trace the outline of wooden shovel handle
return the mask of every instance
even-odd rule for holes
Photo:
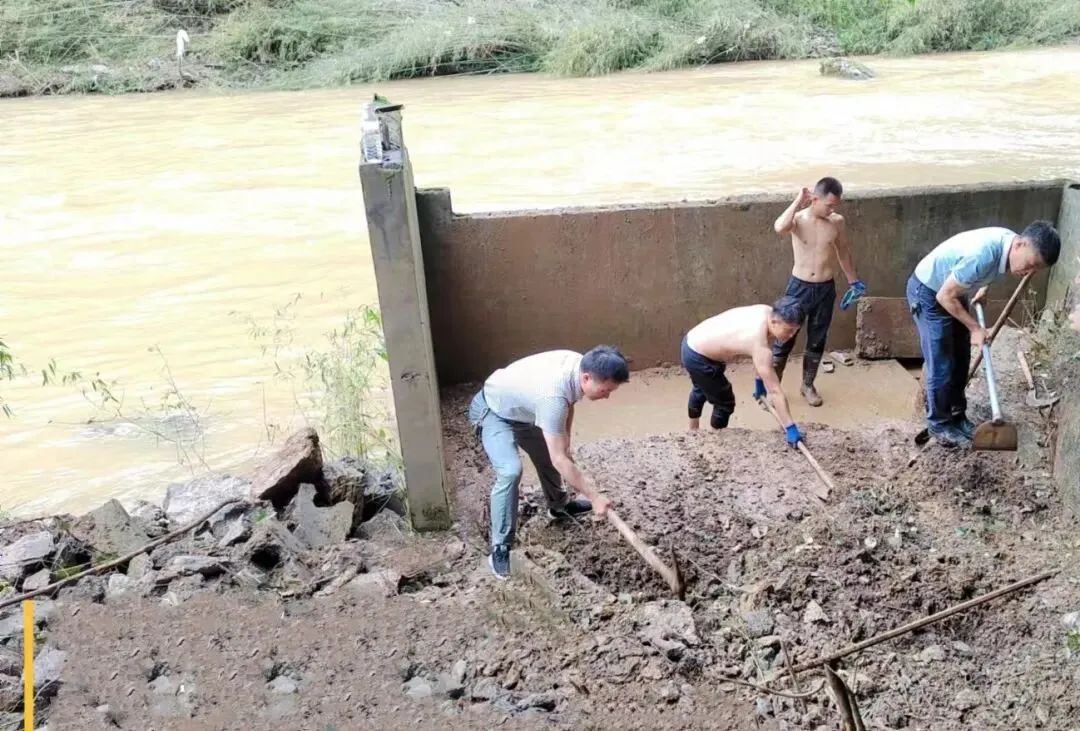
[[[1030,272],[1024,276],[1019,283],[998,318],[989,334],[988,343],[992,344],[999,332],[1002,328],[1010,315],[1020,297],[1033,276]],[[982,363],[983,357],[983,353],[981,349],[976,355],[970,367],[968,378],[969,381]]]
[[[653,569],[663,577],[669,586],[677,595],[681,595],[683,588],[677,572],[659,559],[649,546],[642,541],[637,535],[618,515],[614,510],[608,509],[605,514],[608,519],[623,537],[642,557]]]
[[[796,445],[799,450],[805,457],[820,479],[826,490],[816,489],[814,492],[815,496],[824,501],[828,497],[830,492],[836,488],[830,477],[813,456],[806,445],[800,440]],[[778,414],[765,397],[758,400],[768,411],[774,418],[781,429],[785,428]]]

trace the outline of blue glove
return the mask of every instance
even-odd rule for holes
[[[802,441],[803,437],[795,424],[791,424],[785,428],[785,434],[788,445],[794,447],[798,442]]]
[[[841,310],[846,310],[866,293],[866,285],[860,280],[854,280],[842,298],[840,306]]]
[[[767,393],[763,380],[760,378],[755,378],[755,385],[753,397],[756,401],[766,397]]]

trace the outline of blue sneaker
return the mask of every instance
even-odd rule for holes
[[[971,446],[971,439],[961,431],[958,427],[953,424],[949,424],[942,428],[930,428],[929,433],[936,441],[947,448],[962,448]]]
[[[553,520],[571,518],[588,513],[592,511],[592,505],[590,501],[584,498],[579,497],[568,501],[561,509],[548,509],[548,515]]]
[[[488,562],[494,576],[498,579],[505,580],[510,577],[511,568],[509,547],[504,545],[493,546]]]
[[[973,439],[973,434],[977,426],[964,415],[959,415],[954,417],[953,421],[953,425],[969,440]]]

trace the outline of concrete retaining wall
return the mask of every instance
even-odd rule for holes
[[[1066,503],[1076,514],[1080,515],[1080,367],[1072,356],[1080,351],[1080,336],[1066,328],[1058,345],[1058,356],[1062,362],[1055,370],[1056,379],[1062,390],[1062,400],[1057,410],[1057,436],[1053,469],[1054,477]],[[1080,184],[1073,183],[1065,187],[1059,224],[1059,231],[1062,237],[1062,256],[1053,273],[1048,301],[1061,302],[1070,310],[1080,303],[1080,288],[1072,284],[1080,269]]]
[[[418,212],[439,382],[447,384],[479,379],[509,361],[537,351],[562,347],[583,350],[597,343],[616,344],[631,358],[636,369],[676,360],[682,334],[700,320],[734,306],[774,301],[782,292],[791,270],[790,242],[774,234],[771,224],[791,200],[787,195],[732,198],[710,202],[462,215],[452,213],[449,190],[418,190]],[[918,260],[937,243],[964,229],[1000,224],[1018,229],[1037,217],[1057,221],[1063,182],[1038,182],[1029,184],[905,189],[853,196],[843,203],[857,268],[872,295],[902,297],[906,280]],[[854,308],[835,317],[829,347],[850,347],[854,343]],[[1037,278],[1035,292],[1045,297],[1047,276]],[[998,284],[996,297],[1007,298],[1012,284]]]

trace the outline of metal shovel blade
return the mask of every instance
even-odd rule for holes
[[[991,421],[986,421],[977,426],[973,434],[972,441],[973,449],[977,451],[1016,451],[1018,447],[1018,438],[1015,426],[1007,423],[995,424]]]

